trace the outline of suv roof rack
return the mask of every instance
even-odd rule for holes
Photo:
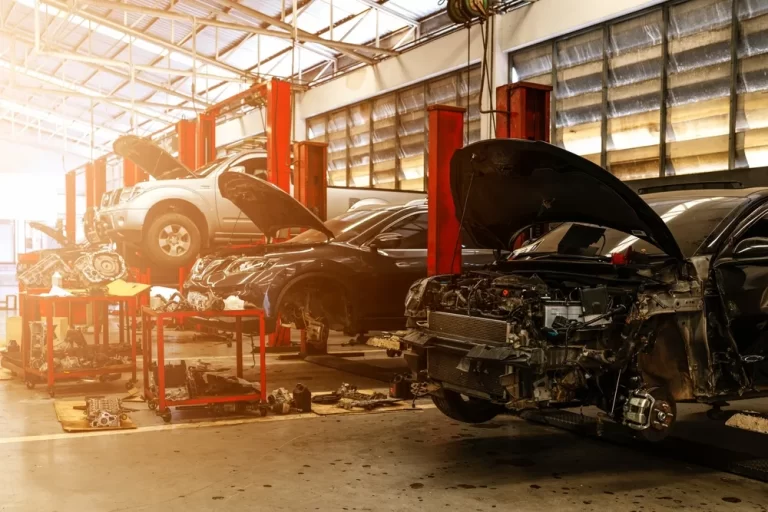
[[[637,193],[641,195],[660,192],[691,190],[722,189],[744,189],[743,183],[736,181],[708,181],[706,182],[676,183],[665,184],[638,188]]]

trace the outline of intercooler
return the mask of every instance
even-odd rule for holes
[[[508,327],[506,321],[441,312],[434,312],[430,311],[428,315],[428,324],[429,330],[449,337],[456,336],[480,342],[487,341],[499,343],[505,343],[507,339],[507,331]]]

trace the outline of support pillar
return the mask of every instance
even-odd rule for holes
[[[211,162],[216,159],[216,145],[215,138],[216,118],[216,114],[203,113],[198,116],[197,125],[197,135],[196,146],[197,150],[196,159],[196,164],[193,170],[201,167]]]
[[[106,157],[98,158],[94,163],[94,173],[93,180],[94,178],[93,195],[93,205],[98,207],[101,203],[101,199],[106,190],[106,163],[107,165]]]
[[[553,87],[527,82],[518,82],[501,86],[496,89],[496,138],[513,138],[549,142],[550,126],[550,94]]]
[[[196,163],[197,153],[196,137],[197,123],[193,120],[188,120],[184,119],[177,122],[176,129],[178,140],[178,157],[179,161],[191,170],[195,170],[197,167]]]
[[[326,220],[327,214],[327,143],[303,141],[294,144],[294,198],[306,207],[322,220]]]
[[[291,83],[273,78],[267,87],[266,96],[266,125],[265,129],[267,137],[267,168],[269,181],[285,191],[290,193],[291,127]]]
[[[70,241],[76,241],[76,175],[75,171],[70,171],[65,174],[65,230],[66,238]]]
[[[450,187],[450,163],[455,151],[463,147],[464,118],[465,108],[441,105],[428,106],[429,121],[428,142],[429,146],[428,205],[428,242],[427,265],[428,275],[447,274],[456,274],[461,272],[461,250],[460,229]]]
[[[95,206],[94,201],[95,182],[94,177],[95,173],[94,164],[93,162],[88,162],[85,166],[85,183],[86,189],[85,193],[86,205],[86,209],[90,208]]]

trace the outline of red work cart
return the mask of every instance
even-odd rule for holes
[[[139,296],[92,295],[84,296],[52,296],[23,293],[20,300],[22,323],[24,327],[21,346],[21,371],[23,379],[30,389],[40,380],[46,382],[50,397],[55,396],[55,383],[59,381],[76,380],[89,377],[96,377],[127,372],[131,372],[132,380],[127,384],[132,385],[136,382],[137,366],[137,316]],[[108,316],[103,313],[109,304],[116,304],[126,312],[130,325],[130,362],[120,365],[110,365],[94,368],[77,368],[56,371],[54,360],[54,317],[56,313],[66,309],[68,317],[76,307],[91,304],[94,314],[93,341],[96,351],[106,352],[110,347],[108,337]],[[44,318],[46,327],[45,332],[46,356],[45,369],[31,367],[32,335],[30,330],[31,322],[38,318]],[[104,338],[100,345],[100,336]]]
[[[170,406],[206,406],[231,403],[257,403],[263,405],[267,396],[266,365],[265,326],[264,311],[259,309],[212,311],[199,312],[195,311],[184,311],[166,312],[156,311],[148,307],[142,307],[143,369],[144,395],[151,409],[157,409],[157,414],[161,416],[166,423],[171,421]],[[166,385],[164,331],[166,319],[173,319],[177,324],[194,317],[213,318],[226,317],[235,319],[236,351],[236,377],[243,379],[243,317],[258,318],[259,326],[259,379],[260,391],[253,393],[229,395],[193,396],[183,399],[169,399],[166,395]],[[150,374],[152,362],[153,341],[152,334],[153,327],[156,332],[157,379],[154,391],[150,385]],[[261,407],[262,413],[267,410]]]

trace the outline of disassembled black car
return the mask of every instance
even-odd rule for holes
[[[458,150],[450,163],[453,199],[467,236],[479,247],[500,250],[510,248],[519,235],[535,224],[558,224],[550,232],[483,270],[425,278],[413,284],[405,303],[410,329],[402,338],[410,368],[443,413],[459,421],[483,423],[502,411],[595,405],[617,422],[636,430],[651,441],[665,438],[674,422],[677,402],[695,401],[713,404],[768,395],[768,338],[768,188],[670,191],[640,197],[612,174],[584,159],[547,143],[518,140],[488,140]]]
[[[216,252],[202,257],[196,262],[184,287],[185,298],[197,310],[211,309],[233,294],[258,308],[263,308],[267,315],[267,330],[271,332],[280,316],[280,322],[308,330],[308,340],[323,345],[330,329],[355,335],[374,330],[399,329],[405,327],[402,305],[411,283],[426,275],[427,229],[427,208],[423,200],[402,206],[382,206],[362,207],[345,213],[324,223],[292,197],[268,182],[240,173],[224,173],[218,178],[222,196],[236,204],[266,236],[273,240],[281,229],[304,228],[303,232],[286,241]],[[466,268],[481,268],[494,260],[493,251],[470,247],[464,247],[463,255]]]

